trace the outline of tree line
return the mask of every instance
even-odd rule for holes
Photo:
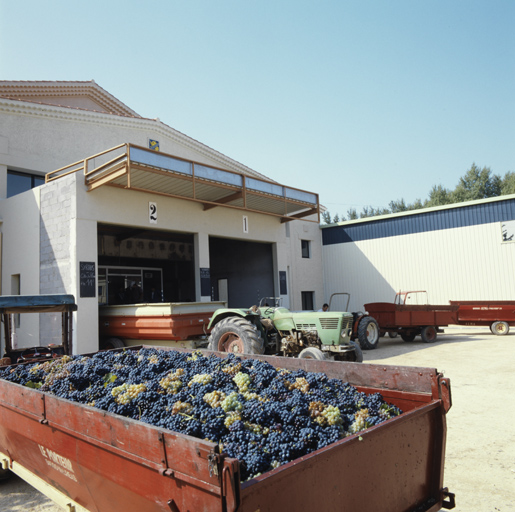
[[[428,198],[423,201],[419,199],[410,204],[406,204],[404,199],[392,200],[387,207],[375,208],[371,206],[365,206],[359,214],[355,208],[350,208],[345,215],[335,214],[333,217],[329,211],[322,212],[322,219],[325,224],[337,223],[342,221],[408,211],[431,207],[457,203],[511,194],[515,194],[515,172],[508,171],[503,177],[492,173],[490,167],[479,168],[474,162],[470,169],[460,179],[454,190],[447,189],[440,185],[434,185],[429,193]]]

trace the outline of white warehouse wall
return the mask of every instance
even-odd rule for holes
[[[345,243],[324,246],[324,279],[327,294],[342,291],[351,293],[351,311],[363,310],[363,304],[370,302],[392,302],[397,291],[427,290],[429,304],[448,304],[449,300],[513,300],[515,292],[515,242],[502,242],[500,221],[486,224]]]

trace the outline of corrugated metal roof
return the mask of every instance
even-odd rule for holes
[[[334,225],[322,226],[323,245],[327,245],[352,242],[447,229],[491,223],[515,220],[515,195],[511,195],[433,208],[425,209],[339,223]]]

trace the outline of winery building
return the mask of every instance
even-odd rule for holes
[[[113,304],[118,294],[134,286],[144,301],[152,291],[164,302],[225,301],[231,307],[251,307],[264,297],[281,296],[285,306],[294,309],[318,309],[324,300],[321,232],[319,226],[319,195],[279,183],[157,120],[142,117],[94,82],[37,82],[0,81],[0,175],[1,295],[73,294],[79,309],[74,316],[74,353],[85,353],[98,350],[98,304]],[[56,330],[57,317],[46,315],[22,315],[17,327],[18,345],[24,347],[46,344]]]

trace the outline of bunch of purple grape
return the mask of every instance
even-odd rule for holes
[[[106,351],[90,356],[66,356],[49,362],[18,365],[0,369],[0,378],[77,402],[175,431],[218,443],[226,454],[241,461],[242,480],[246,480],[384,421],[401,413],[398,408],[385,402],[379,393],[367,395],[348,384],[320,373],[284,370],[257,359],[240,359],[233,355],[223,358],[213,355],[205,356],[200,351],[189,353],[147,348],[138,350]]]

